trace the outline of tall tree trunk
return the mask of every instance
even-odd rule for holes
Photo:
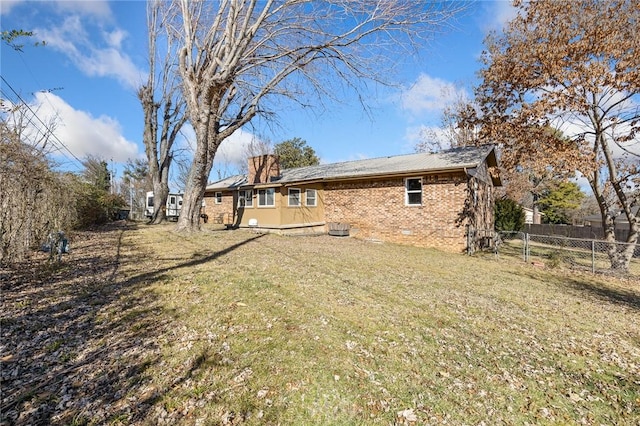
[[[288,99],[304,106],[305,91],[334,97],[331,85],[343,82],[352,89],[364,88],[357,82],[363,78],[382,83],[391,81],[387,72],[395,68],[398,43],[404,48],[421,47],[427,35],[463,8],[456,1],[433,4],[412,1],[336,2],[309,2],[265,0],[231,0],[220,2],[189,0],[174,0],[166,28],[181,45],[178,54],[179,70],[182,80],[182,94],[186,100],[189,119],[195,131],[197,147],[185,191],[182,210],[176,229],[194,231],[200,229],[200,208],[214,156],[220,143],[259,114],[270,119],[275,115],[270,99]]]
[[[156,76],[156,43],[163,25],[160,18],[160,10],[163,2],[149,2],[147,7],[149,52],[149,64],[150,68],[147,84],[142,86],[137,92],[144,112],[144,123],[143,140],[154,191],[154,212],[151,220],[151,224],[158,224],[166,221],[166,206],[169,190],[169,173],[172,157],[172,147],[179,132],[186,120],[184,100],[179,95],[179,84],[174,77],[171,42],[166,50],[168,50],[160,67],[161,71]],[[158,117],[160,110],[162,117]]]
[[[200,220],[201,208],[204,197],[204,191],[208,182],[208,178],[213,165],[213,158],[215,151],[209,155],[209,149],[200,149],[204,144],[198,143],[191,166],[183,197],[182,209],[178,221],[176,229],[179,231],[190,232],[200,231]]]

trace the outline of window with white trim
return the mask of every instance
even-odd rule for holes
[[[258,207],[275,207],[275,188],[268,188],[266,189],[258,189]]]
[[[310,207],[314,207],[317,206],[317,193],[316,189],[308,189],[306,190],[305,199],[305,205]]]
[[[241,190],[240,192],[239,190],[238,206],[241,207],[253,207],[253,191],[251,190]]]
[[[291,207],[299,207],[301,204],[301,190],[296,188],[289,188],[288,191],[288,206]]]
[[[214,196],[215,202],[215,204],[222,204],[222,192],[215,192]]]
[[[422,178],[407,178],[405,181],[405,204],[409,206],[417,206],[422,205]]]

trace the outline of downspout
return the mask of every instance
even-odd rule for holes
[[[465,226],[467,236],[466,240],[467,244],[467,254],[472,256],[473,252],[473,241],[474,237],[471,235],[474,231],[473,227],[472,227],[470,222],[467,217],[467,222]],[[470,205],[470,200],[472,195],[471,192],[470,180],[470,176],[468,172],[467,167],[463,167],[463,170],[467,179],[467,188],[469,189],[469,193],[465,202],[465,204]]]

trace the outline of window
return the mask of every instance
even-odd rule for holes
[[[406,205],[422,205],[422,183],[420,178],[408,178],[405,182],[406,197],[405,198]]]
[[[271,207],[275,206],[275,192],[274,188],[268,188],[266,189],[262,189],[258,190],[258,207]]]
[[[288,206],[293,207],[299,207],[301,204],[301,191],[300,189],[290,188],[288,191]]]
[[[215,204],[221,204],[222,202],[222,192],[215,192],[214,196],[215,200]]]
[[[240,190],[239,193],[238,206],[241,207],[252,207],[253,205],[253,195],[252,190]]]
[[[306,192],[306,206],[314,207],[317,205],[316,190],[314,189],[307,189]]]

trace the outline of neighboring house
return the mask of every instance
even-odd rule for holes
[[[614,217],[615,228],[619,230],[630,230],[630,225],[629,221],[624,212],[622,210]],[[589,226],[597,228],[602,228],[602,217],[599,213],[594,215],[586,216],[584,219],[585,226]],[[640,206],[636,206],[631,209],[632,214],[637,216]]]
[[[295,233],[326,233],[333,224],[349,225],[350,234],[361,238],[422,246],[435,247],[451,251],[463,251],[469,247],[468,235],[490,235],[494,228],[493,199],[495,186],[501,186],[494,146],[456,148],[438,153],[420,153],[280,170],[277,157],[271,156],[254,157],[249,159],[248,175],[234,176],[208,185],[205,192],[206,212],[211,220],[233,227],[251,227],[264,232]],[[479,231],[467,234],[468,228]]]
[[[523,210],[525,214],[525,224],[541,224],[541,217],[545,215],[544,214],[538,211],[534,212],[533,208],[523,207]]]

